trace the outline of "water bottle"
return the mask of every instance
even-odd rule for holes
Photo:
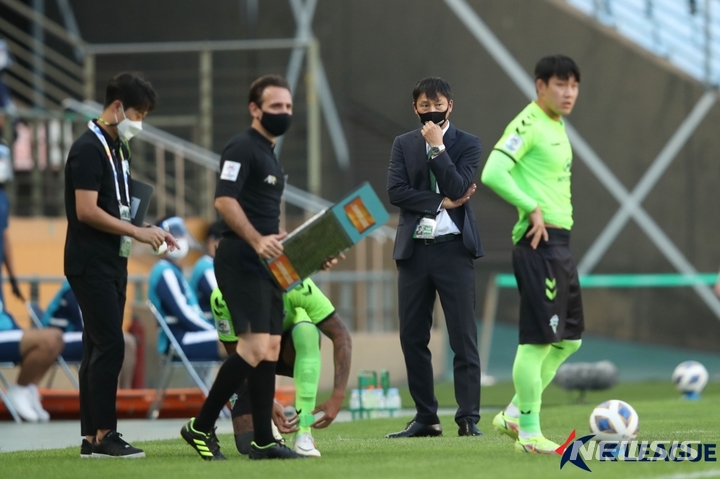
[[[399,394],[399,390],[396,388],[389,388],[388,393],[386,399],[386,408],[392,413],[400,409],[401,409],[401,398]]]
[[[361,395],[361,402],[363,411],[367,411],[367,417],[374,417],[373,411],[376,407],[375,392],[375,388],[371,387],[362,390]]]
[[[375,409],[384,409],[387,407],[385,403],[385,391],[382,390],[382,388],[379,388],[375,390]]]
[[[351,394],[349,405],[352,412],[356,411],[360,409],[360,393],[358,389],[352,389]]]

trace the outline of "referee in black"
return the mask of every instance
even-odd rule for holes
[[[128,140],[142,129],[141,121],[155,107],[156,95],[151,84],[135,73],[119,73],[107,86],[103,111],[98,119],[88,122],[87,129],[72,145],[65,167],[65,206],[68,222],[64,256],[64,272],[77,299],[84,320],[83,355],[79,376],[82,444],[80,457],[145,457],[144,451],[128,445],[117,431],[116,401],[118,378],[124,358],[124,343],[122,325],[126,297],[127,265],[132,239],[157,247],[166,241],[170,250],[177,246],[173,238],[158,227],[137,227],[130,223],[129,199],[131,195],[129,167],[131,158]]]
[[[249,111],[252,117],[251,127],[233,137],[223,151],[220,166],[220,175],[215,196],[215,206],[224,221],[224,231],[215,256],[215,273],[219,287],[227,304],[238,337],[237,350],[222,365],[200,413],[182,428],[181,435],[205,460],[225,460],[214,432],[214,425],[223,407],[244,380],[248,379],[248,390],[252,408],[254,438],[249,455],[251,459],[283,459],[304,457],[283,445],[276,443],[271,430],[271,417],[275,388],[275,374],[282,332],[283,308],[282,290],[273,282],[261,261],[281,255],[283,248],[280,242],[287,234],[279,228],[281,198],[285,183],[283,170],[273,151],[275,140],[289,129],[292,116],[292,96],[287,82],[280,76],[268,75],[259,78],[251,84],[249,95]]]

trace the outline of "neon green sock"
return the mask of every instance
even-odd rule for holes
[[[580,348],[582,341],[580,340],[564,340],[557,343],[552,343],[550,351],[542,364],[541,372],[542,382],[542,387],[543,391],[552,381],[557,371],[565,360]]]
[[[513,380],[518,400],[517,404],[520,411],[519,422],[521,432],[526,432],[532,434],[541,434],[539,415],[541,405],[542,389],[541,367],[544,360],[549,353],[551,346],[546,345],[523,344],[518,346],[513,368]]]
[[[564,340],[557,343],[553,343],[550,351],[543,362],[541,367],[542,389],[543,391],[552,381],[557,371],[565,360],[580,348],[582,340]],[[519,403],[518,396],[516,393],[511,402],[517,407]]]
[[[294,376],[296,391],[296,403],[295,407],[298,412],[299,420],[299,432],[310,432],[310,426],[314,421],[313,411],[315,407],[321,367],[321,359],[319,343],[320,338],[318,329],[314,324],[307,322],[301,322],[294,326],[291,333],[296,354],[294,369]]]

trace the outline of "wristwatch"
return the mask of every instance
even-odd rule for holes
[[[432,146],[429,148],[428,155],[428,159],[431,159],[437,156],[442,152],[445,150],[445,146],[441,144],[441,145]]]

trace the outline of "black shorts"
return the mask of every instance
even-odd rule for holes
[[[20,364],[22,361],[22,357],[20,351],[20,344],[24,331],[20,329],[15,329],[9,330],[0,331],[0,362],[10,362]]]
[[[276,367],[276,375],[279,375],[293,378],[294,376],[295,350],[292,335],[292,327],[290,330],[283,332],[281,340],[281,347],[278,360]]]
[[[584,329],[584,320],[581,293],[576,265],[569,246],[570,231],[548,227],[549,241],[542,241],[535,251],[531,248],[529,239],[523,237],[513,249],[513,267],[520,295],[520,317],[519,344],[550,344],[566,339],[579,340]]]
[[[282,334],[282,324],[284,312],[282,291],[268,276],[264,277],[259,276],[254,268],[249,270],[246,266],[248,262],[247,247],[243,240],[223,238],[218,247],[214,261],[215,276],[232,319],[235,334],[239,335],[247,332],[258,333]],[[259,269],[263,267],[258,256],[257,261]]]

